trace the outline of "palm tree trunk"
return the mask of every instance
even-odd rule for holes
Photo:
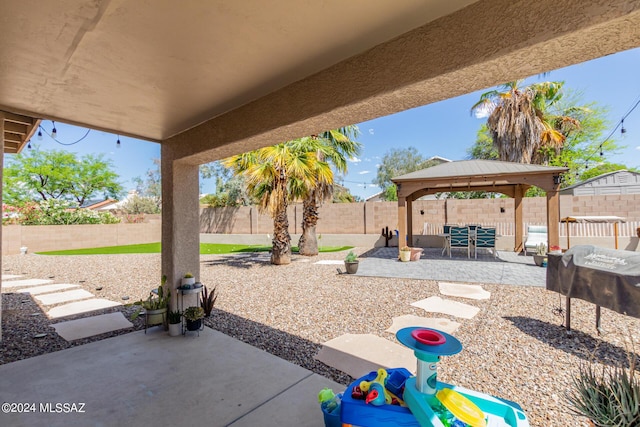
[[[306,256],[314,256],[318,254],[318,245],[316,231],[316,227],[318,219],[318,207],[316,202],[315,191],[313,191],[311,195],[303,201],[303,210],[302,233],[298,243],[299,253]]]
[[[287,201],[287,191],[281,191],[283,199],[279,205],[277,211],[273,217],[274,223],[274,236],[272,242],[272,246],[271,263],[275,265],[286,265],[291,263],[291,238],[288,230]],[[284,182],[286,185],[286,180]]]

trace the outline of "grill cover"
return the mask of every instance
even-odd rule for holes
[[[548,254],[546,288],[571,298],[578,298],[615,311],[622,314],[640,318],[640,253],[628,251],[607,249],[589,245],[580,245],[572,248],[563,254]]]

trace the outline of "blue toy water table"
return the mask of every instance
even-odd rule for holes
[[[342,427],[440,427],[458,426],[489,427],[529,427],[529,423],[521,407],[516,403],[443,382],[437,381],[437,364],[442,357],[459,353],[462,349],[461,343],[454,337],[441,331],[427,328],[411,327],[399,330],[396,335],[399,342],[413,350],[417,360],[416,376],[412,376],[405,368],[388,369],[388,379],[385,387],[397,393],[402,392],[402,397],[407,407],[392,405],[373,406],[351,396],[352,390],[363,381],[372,381],[377,376],[375,371],[356,380],[347,387],[342,400],[340,415]],[[459,419],[450,424],[450,417],[443,421],[443,409],[450,416],[457,411],[471,424],[466,424]],[[471,414],[473,408],[483,416],[474,418]],[[461,405],[450,412],[446,410],[457,403]],[[442,401],[448,396],[444,409]]]

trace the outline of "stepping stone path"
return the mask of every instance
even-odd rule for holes
[[[412,315],[405,315],[393,318],[393,324],[385,331],[395,335],[397,331],[406,327],[416,326],[440,330],[447,333],[452,334],[461,326],[460,323],[443,318],[428,318]]]
[[[445,314],[468,319],[472,318],[479,312],[479,308],[459,302],[447,300],[433,296],[410,304],[413,306],[424,309],[425,311]]]
[[[360,377],[381,367],[390,368],[401,366],[409,368],[413,366],[410,370],[415,371],[416,362],[412,351],[406,347],[371,334],[346,334],[326,342],[314,358],[330,366],[336,367],[354,378]]]
[[[351,334],[345,334],[324,343],[315,359],[348,374],[355,379],[379,368],[403,367],[415,373],[416,360],[412,350],[383,338],[370,334],[357,335]],[[455,301],[447,300],[433,296],[410,304],[414,306],[429,312],[440,313],[467,319],[471,319],[479,312],[479,308]],[[439,330],[452,334],[460,327],[460,323],[444,318],[429,318],[412,315],[405,315],[393,318],[393,324],[385,331],[394,334],[402,328],[413,326],[425,327]],[[445,295],[478,300],[490,299],[491,294],[479,286],[456,283],[440,282],[439,287],[440,293]]]
[[[10,292],[15,292],[29,294],[43,306],[66,303],[52,308],[46,313],[48,317],[54,319],[103,309],[122,305],[121,303],[103,299],[98,299],[89,291],[82,289],[76,289],[79,285],[62,283],[52,284],[52,280],[38,279],[26,279],[16,280],[22,276],[16,275],[2,275],[2,288]],[[132,323],[125,319],[121,312],[93,316],[69,321],[64,321],[51,325],[61,337],[68,341],[84,338],[113,331],[133,327]]]
[[[477,285],[473,285],[453,283],[441,282],[439,284],[439,290],[442,295],[459,297],[472,299],[479,300],[490,299],[491,293],[484,290],[481,286]]]

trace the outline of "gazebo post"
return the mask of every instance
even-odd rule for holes
[[[407,235],[406,244],[407,246],[412,247],[413,245],[413,236],[412,232],[413,228],[413,223],[412,218],[413,220],[412,207],[412,199],[406,199],[406,204],[407,226],[407,230],[406,237]],[[404,244],[399,243],[399,246],[404,246]],[[401,233],[399,239],[402,235]]]
[[[407,217],[406,198],[402,197],[398,197],[398,232],[399,230],[398,239],[398,254],[401,247],[405,245],[402,244],[402,238],[406,235],[407,229],[406,223]]]
[[[548,247],[560,245],[559,236],[560,211],[559,202],[560,196],[558,190],[547,190],[547,215],[548,237]]]
[[[518,253],[523,250],[523,207],[522,200],[524,196],[524,187],[520,184],[514,185],[514,215],[515,231],[514,252]]]

